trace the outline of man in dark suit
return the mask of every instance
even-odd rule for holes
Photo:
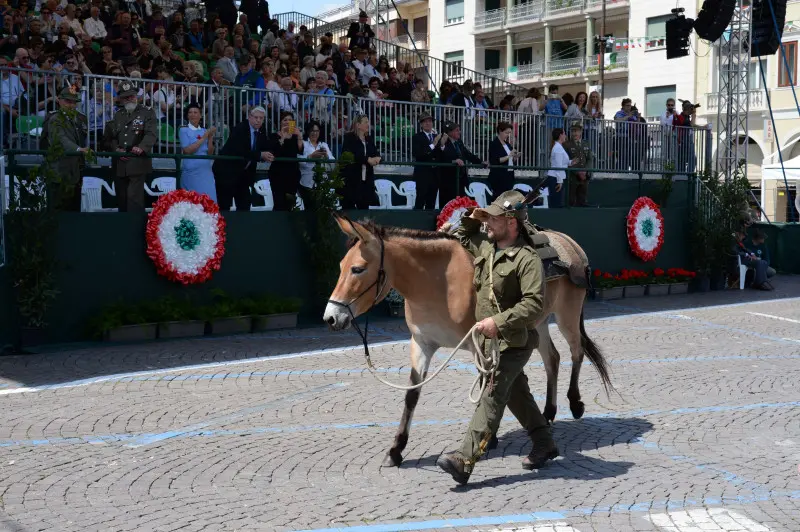
[[[438,154],[442,153],[442,134],[437,134],[433,129],[433,121],[431,115],[427,113],[422,113],[419,118],[422,130],[414,135],[412,142],[412,153],[416,162],[436,162]],[[420,165],[414,167],[414,176],[417,194],[414,209],[434,209],[439,188],[439,173],[440,167]]]
[[[447,121],[443,129],[444,134],[442,152],[437,156],[440,162],[454,163],[454,166],[442,167],[439,172],[439,204],[442,209],[448,202],[461,195],[466,195],[464,190],[469,184],[467,168],[463,167],[468,163],[488,165],[481,158],[469,151],[461,139],[461,130],[459,124]]]
[[[220,210],[229,211],[235,199],[237,211],[249,211],[251,206],[250,186],[254,184],[257,165],[259,161],[273,162],[275,156],[268,151],[268,139],[264,128],[265,108],[257,106],[250,110],[248,120],[240,123],[232,129],[229,139],[222,148],[219,155],[240,157],[240,160],[215,160],[212,167],[215,178],[217,197]]]
[[[367,23],[368,19],[367,13],[362,10],[359,14],[359,21],[351,23],[346,37],[349,38],[349,47],[352,51],[355,48],[359,48],[369,50],[371,43],[371,39],[374,38],[374,33],[369,24]]]

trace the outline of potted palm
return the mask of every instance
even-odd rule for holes
[[[393,317],[405,318],[404,307],[405,301],[402,295],[399,294],[395,289],[391,289],[386,298],[387,303],[389,307],[389,315]]]

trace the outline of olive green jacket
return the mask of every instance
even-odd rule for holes
[[[109,151],[115,151],[119,148],[129,151],[134,147],[139,147],[147,154],[151,152],[158,139],[158,122],[152,109],[140,105],[132,112],[128,112],[123,108],[117,111],[111,121],[106,123],[103,135],[104,144]],[[134,175],[149,174],[152,170],[152,159],[144,156],[138,156],[131,154],[127,161],[115,158],[112,165],[113,176],[122,177]]]
[[[526,346],[530,334],[536,334],[534,328],[543,311],[545,285],[543,281],[543,268],[541,260],[533,248],[521,237],[514,246],[498,251],[485,234],[479,232],[480,222],[464,216],[461,221],[461,225],[455,232],[461,243],[474,257],[474,286],[477,292],[476,317],[478,321],[491,317],[498,327],[501,352],[510,348],[520,348]]]
[[[60,143],[62,149],[66,152],[74,152],[87,145],[87,120],[85,116],[76,112],[71,116],[61,111],[55,111],[48,114],[43,129],[45,140],[45,148],[56,143]],[[63,156],[53,165],[53,169],[58,173],[60,177],[70,184],[75,185],[80,179],[80,170],[83,165],[84,158],[81,154],[71,156]]]

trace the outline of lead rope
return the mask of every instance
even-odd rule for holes
[[[395,384],[384,379],[377,374],[376,370],[368,359],[367,368],[378,381],[394,389],[408,391],[420,388],[434,379],[447,365],[452,359],[458,349],[462,348],[466,341],[471,339],[475,347],[473,354],[473,360],[478,374],[473,381],[468,397],[471,403],[476,404],[482,396],[488,383],[492,381],[497,370],[500,354],[498,339],[491,339],[488,356],[484,353],[481,347],[482,342],[480,333],[476,329],[477,323],[467,333],[440,367],[432,374],[420,383],[407,386]],[[474,396],[475,387],[479,388],[478,396]]]

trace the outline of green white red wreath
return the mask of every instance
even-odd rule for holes
[[[470,197],[462,196],[453,199],[444,206],[437,218],[436,230],[441,229],[445,224],[449,224],[450,230],[455,230],[460,224],[461,217],[469,207],[479,207],[478,203]]]
[[[185,190],[175,190],[161,196],[155,204],[149,217],[146,229],[147,254],[155,263],[158,273],[173,281],[188,284],[202,283],[210,279],[214,271],[220,270],[221,260],[225,252],[225,220],[220,214],[217,204],[207,195]]]
[[[641,197],[636,200],[631,208],[627,218],[627,230],[628,240],[634,255],[646,262],[654,260],[662,247],[664,240],[664,221],[659,207],[650,197]]]

